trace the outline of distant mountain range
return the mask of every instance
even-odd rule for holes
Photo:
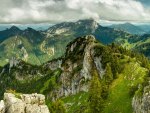
[[[142,37],[141,39],[142,36],[131,34],[125,31],[114,28],[104,27],[95,21],[91,19],[88,19],[84,20],[80,20],[76,22],[65,22],[51,26],[47,30],[43,31],[38,31],[32,28],[28,28],[24,30],[22,30],[15,26],[12,26],[11,28],[1,31],[0,32],[0,65],[4,65],[13,57],[24,60],[25,61],[32,64],[38,65],[42,64],[47,61],[60,57],[64,54],[66,46],[68,43],[78,37],[86,35],[94,35],[98,40],[104,44],[109,44],[113,42],[115,42],[122,45],[123,46],[131,49],[135,49],[140,48],[134,43],[141,43]],[[132,26],[133,25],[127,24],[133,27],[138,28],[136,26]],[[145,38],[148,39],[148,37]]]
[[[14,25],[10,24],[0,24],[0,31],[1,31],[11,28],[13,26],[15,26],[22,30],[24,30],[28,28],[29,27],[39,31],[43,31],[48,29],[49,27],[53,25],[54,24],[49,24],[47,23],[43,24],[45,23],[41,24],[12,24]]]
[[[141,26],[136,26],[130,23],[125,23],[123,24],[114,24],[110,26],[109,27],[120,30],[128,32],[128,33],[141,35],[147,32],[145,31],[144,30],[139,27]]]
[[[28,62],[32,64],[41,64],[45,62],[54,58],[57,58],[63,55],[65,50],[66,45],[71,41],[77,37],[91,34],[97,37],[98,40],[105,44],[108,44],[113,42],[119,38],[125,38],[125,39],[129,38],[138,37],[122,31],[119,31],[112,28],[104,27],[100,25],[95,21],[91,19],[86,19],[88,20],[80,20],[76,22],[66,22],[54,25],[54,26],[48,28],[48,30],[44,31],[37,31],[31,28],[28,28],[24,30],[20,30],[18,27],[14,26],[8,29],[1,31],[0,32],[0,42],[1,40],[0,47],[0,59],[1,65],[2,65],[6,64],[11,57],[15,57],[23,60]]]

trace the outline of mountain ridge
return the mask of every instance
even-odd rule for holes
[[[0,33],[4,34],[8,37],[0,43],[0,51],[1,49],[0,56],[0,61],[2,62],[0,65],[2,65],[6,64],[11,57],[14,56],[23,60],[24,60],[29,63],[39,65],[49,60],[61,57],[64,54],[66,45],[77,37],[88,35],[92,34],[93,35],[100,41],[104,44],[109,44],[113,42],[115,43],[122,44],[122,42],[124,46],[126,39],[129,44],[131,44],[136,40],[140,40],[140,36],[130,34],[124,31],[117,30],[113,28],[104,27],[102,26],[94,20],[90,19],[86,19],[88,20],[80,20],[76,22],[66,22],[58,24],[55,25],[50,27],[47,31],[37,31],[31,28],[27,28],[26,30],[19,31],[21,32],[15,34],[7,33],[5,33],[11,30],[9,29],[5,31],[1,31]],[[15,39],[17,40],[17,42],[16,42],[14,37],[19,37]],[[13,47],[9,47],[10,43]],[[10,34],[10,36],[7,35]]]
[[[114,24],[110,26],[107,27],[115,28],[116,29],[125,31],[132,34],[143,35],[141,34],[147,33],[145,31],[138,26],[132,24],[128,22],[127,23],[119,24]]]

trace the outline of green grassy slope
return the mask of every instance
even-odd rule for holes
[[[148,76],[147,75],[148,70],[142,67],[141,67],[139,63],[137,63],[135,59],[130,59],[131,62],[127,63],[128,62],[124,62],[125,66],[125,67],[122,73],[118,75],[118,78],[112,82],[111,86],[110,86],[108,99],[107,99],[105,108],[103,113],[130,113],[134,112],[132,110],[131,102],[132,104],[132,96],[130,94],[130,88],[137,86],[139,85],[137,84],[142,84],[144,81],[144,77]]]

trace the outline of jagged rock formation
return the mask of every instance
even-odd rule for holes
[[[92,79],[91,75],[92,67],[94,64],[97,70],[98,70],[98,74],[102,77],[102,76],[104,73],[104,69],[102,68],[101,57],[95,57],[95,53],[94,48],[96,45],[95,41],[96,41],[95,37],[91,35],[89,35],[82,37],[78,38],[72,42],[67,46],[66,52],[64,57],[62,60],[61,68],[62,70],[62,74],[60,75],[59,82],[61,84],[60,88],[56,91],[56,98],[58,97],[72,95],[70,94],[75,94],[81,91],[83,91],[87,92],[88,90],[88,85],[89,87],[88,81]],[[50,67],[52,66],[49,66],[52,70],[56,68],[56,66]],[[53,64],[52,62],[51,64]],[[56,63],[58,64],[60,63]],[[60,65],[56,65],[58,66]]]
[[[20,62],[14,57],[12,57],[9,62],[10,66],[9,64],[9,72],[10,72],[12,67],[17,66],[17,64]]]
[[[62,59],[55,59],[51,61],[46,63],[45,65],[44,63],[44,67],[52,70],[56,70],[57,68],[61,68],[62,63]]]
[[[135,113],[150,113],[150,84],[144,88],[144,91],[142,95],[135,95],[132,101],[132,103],[133,109]]]
[[[41,94],[23,94],[17,95],[10,93],[5,93],[4,96],[4,100],[1,100],[0,103],[0,113],[49,113],[49,109],[48,108],[45,104],[45,96]]]

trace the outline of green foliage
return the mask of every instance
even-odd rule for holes
[[[112,70],[110,64],[107,64],[105,73],[104,77],[106,85],[107,84],[108,85],[113,81],[113,77]]]
[[[100,82],[99,79],[98,75],[96,71],[97,70],[93,70],[93,76],[92,74],[93,77],[92,78],[90,87],[89,92],[89,109],[90,113],[98,113],[102,112],[103,106],[103,100],[101,95],[102,91],[102,87]]]
[[[15,95],[15,97],[21,99],[21,93],[16,92],[15,90],[10,89],[5,91],[7,92],[5,93],[11,93]]]
[[[66,113],[66,109],[65,109],[63,101],[59,100],[55,100],[57,101],[53,102],[50,108],[50,112],[53,113]]]
[[[57,81],[57,77],[55,76],[60,74],[54,74],[51,78],[46,81],[45,81],[44,85],[40,91],[40,93],[46,94],[54,89],[56,89],[58,86]],[[58,71],[57,73],[59,73]]]
[[[103,111],[103,113],[132,113],[132,104],[131,106],[133,96],[137,89],[138,85],[139,84],[143,84],[144,80],[145,82],[145,76],[146,78],[148,69],[141,67],[141,66],[138,62],[137,64],[137,60],[133,58],[132,60],[130,57],[125,57],[125,59],[121,59],[120,63],[121,62],[123,62],[124,68],[120,74],[118,76],[111,84],[109,90],[108,98],[106,99],[105,103],[105,107]],[[131,60],[126,60],[129,59]]]
[[[115,78],[117,78],[117,75],[120,71],[120,66],[118,60],[118,58],[117,57],[113,57],[113,58],[111,62],[111,67],[114,79]]]
[[[82,113],[86,110],[88,109],[88,99],[89,95],[88,92],[80,92],[74,95],[71,95],[67,97],[62,98],[62,100],[65,104],[67,112],[68,113]]]
[[[15,88],[16,92],[27,93],[41,93],[45,94],[46,97],[49,98],[48,95],[52,90],[59,87],[58,79],[62,71],[60,70],[62,69],[57,69],[53,71],[50,71],[48,68],[46,71],[42,71],[46,69],[41,69],[42,67],[37,66],[33,66],[25,64],[23,65],[26,65],[22,67],[24,67],[23,70],[15,68],[12,68],[11,73],[5,73],[1,75],[1,79],[0,81],[4,81],[0,83],[0,98],[2,99],[3,94],[5,91],[6,90],[12,89],[13,91]],[[25,78],[23,79],[19,79],[19,81],[16,77],[16,72],[19,75],[21,75],[17,77],[20,78]],[[38,72],[41,76],[37,75]],[[7,67],[5,70],[7,71]],[[31,70],[31,74],[30,72]],[[29,73],[26,73],[27,72]]]

